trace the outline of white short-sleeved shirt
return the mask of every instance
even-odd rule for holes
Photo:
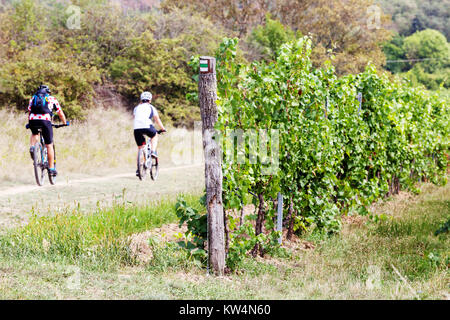
[[[133,112],[134,118],[134,129],[139,129],[150,128],[150,127],[153,123],[152,119],[151,118],[152,116],[156,116],[158,115],[156,108],[149,103],[142,103],[135,107]],[[152,109],[153,111],[153,115],[152,114]]]

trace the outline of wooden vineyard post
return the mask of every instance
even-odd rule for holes
[[[221,150],[218,142],[214,140],[214,126],[218,118],[218,112],[216,103],[217,97],[217,83],[215,66],[216,62],[215,58],[209,57],[200,57],[199,84],[199,100],[201,112],[202,124],[203,147],[205,160],[206,205],[207,209],[208,233],[208,264],[214,270],[215,274],[224,275],[225,263],[224,222],[224,216],[222,198],[222,185]]]

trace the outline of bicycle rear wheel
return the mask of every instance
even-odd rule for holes
[[[151,179],[155,181],[157,179],[158,175],[158,158],[152,157],[151,162],[150,173]]]
[[[140,180],[144,180],[146,178],[147,172],[147,168],[145,164],[146,160],[144,148],[142,148],[138,150],[137,159],[137,170],[138,176]]]
[[[44,157],[44,153],[42,145],[40,143],[36,143],[34,147],[34,157],[33,161],[35,177],[36,181],[39,186],[42,186],[44,183],[44,174],[45,168]]]

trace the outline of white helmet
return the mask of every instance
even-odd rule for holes
[[[152,99],[152,95],[151,93],[146,91],[147,92],[143,92],[140,97],[140,99],[141,101],[146,100],[151,101]]]

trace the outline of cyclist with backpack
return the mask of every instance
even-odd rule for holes
[[[32,132],[30,139],[30,154],[33,160],[34,158],[34,145],[38,142],[39,136],[38,130],[41,129],[45,144],[47,149],[49,170],[50,174],[56,176],[57,172],[54,166],[53,130],[52,121],[53,111],[55,110],[62,122],[69,125],[57,99],[50,95],[51,91],[47,85],[41,85],[31,99],[30,99],[28,108],[29,114],[29,127]]]
[[[146,91],[142,93],[140,97],[141,103],[135,107],[133,112],[134,118],[134,135],[136,143],[139,149],[144,148],[146,144],[145,135],[149,137],[151,140],[152,157],[158,158],[156,150],[157,150],[158,137],[157,131],[153,124],[153,120],[161,128],[160,132],[166,132],[156,109],[151,103],[152,99],[152,94]],[[138,176],[138,171],[136,173]]]

